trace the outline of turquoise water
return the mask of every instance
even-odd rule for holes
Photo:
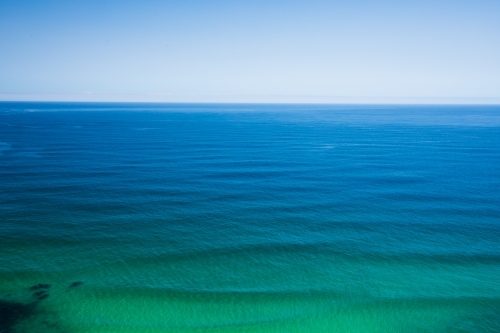
[[[500,332],[500,107],[406,106],[200,105],[0,103],[0,332],[486,332]]]

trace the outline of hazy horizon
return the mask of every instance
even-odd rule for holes
[[[162,95],[157,96],[145,95],[127,95],[85,94],[0,94],[0,102],[5,103],[115,103],[176,104],[279,104],[330,105],[431,105],[476,105],[493,106],[500,105],[500,98],[424,98],[366,98],[315,96],[212,96],[190,96],[191,98],[166,98]]]

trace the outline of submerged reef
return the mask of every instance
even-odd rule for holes
[[[31,287],[30,286],[30,290],[36,290],[45,289],[49,289],[51,286],[52,285],[41,283],[38,284]]]
[[[0,333],[15,333],[14,327],[21,321],[26,319],[30,317],[35,313],[37,302],[32,302],[25,304],[20,302],[0,299]]]
[[[0,298],[0,333],[22,333],[26,330],[17,326],[22,322],[33,318],[35,321],[40,323],[51,331],[55,330],[55,331],[60,332],[61,330],[57,323],[51,323],[43,318],[44,309],[39,307],[43,300],[47,299],[49,295],[50,284],[43,283],[39,283],[28,288],[29,291],[33,291],[32,296],[35,300],[24,302],[13,299],[13,295],[17,293],[9,293],[5,295],[5,298]],[[70,287],[77,287],[84,283],[80,281],[70,283]],[[25,291],[20,293],[26,293],[26,288]]]

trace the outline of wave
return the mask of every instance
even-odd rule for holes
[[[12,149],[12,145],[6,142],[0,142],[0,156],[4,154],[4,152],[5,152]]]

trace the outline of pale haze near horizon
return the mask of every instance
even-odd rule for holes
[[[93,1],[77,2],[49,1],[0,1],[0,100],[211,102],[253,102],[440,103],[500,103],[500,1],[358,1],[344,2],[322,1],[142,1]]]

